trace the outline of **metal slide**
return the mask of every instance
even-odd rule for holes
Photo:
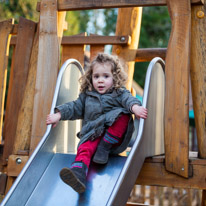
[[[154,58],[149,65],[146,76],[143,100],[143,106],[148,107],[148,116],[147,120],[135,120],[135,130],[132,138],[133,142],[128,157],[120,156],[111,156],[108,163],[104,166],[92,164],[88,174],[86,192],[80,195],[74,191],[68,186],[62,182],[59,176],[59,171],[64,167],[69,167],[74,160],[75,155],[73,151],[71,152],[69,139],[77,137],[72,134],[71,125],[76,121],[61,121],[56,128],[51,129],[51,125],[48,126],[45,134],[18,177],[8,193],[2,202],[1,206],[83,206],[121,206],[125,205],[146,157],[164,153],[163,130],[164,101],[165,89],[164,61],[159,58]],[[69,82],[77,84],[77,80],[83,70],[78,61],[71,59],[65,62],[60,71],[53,100],[51,112],[55,106],[71,100],[70,92],[73,90]],[[73,96],[78,96],[77,92]]]

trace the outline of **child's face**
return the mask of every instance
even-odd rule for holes
[[[113,86],[113,75],[111,71],[111,69],[112,69],[110,64],[104,63],[106,64],[98,64],[94,65],[92,75],[92,80],[93,86],[98,93],[103,94],[109,89]]]

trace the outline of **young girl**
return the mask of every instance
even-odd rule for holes
[[[86,178],[91,159],[93,158],[93,162],[100,164],[106,164],[108,160],[109,154],[117,154],[123,152],[127,147],[133,132],[133,122],[132,113],[138,118],[147,118],[147,109],[141,106],[140,102],[137,98],[133,97],[129,91],[125,89],[124,85],[126,82],[127,78],[122,65],[117,57],[106,54],[99,54],[92,62],[90,66],[83,76],[80,79],[81,85],[80,94],[77,100],[55,107],[55,114],[48,115],[46,121],[47,125],[52,124],[54,128],[60,120],[68,120],[83,119],[82,128],[80,132],[77,135],[80,139],[74,163],[71,166],[71,168],[63,168],[60,172],[61,179],[79,193],[85,192],[86,187]]]

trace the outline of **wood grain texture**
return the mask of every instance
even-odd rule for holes
[[[205,189],[206,189],[206,185],[204,179],[206,178],[204,170],[206,169],[206,165],[193,165],[193,177],[187,179],[173,173],[171,173],[165,170],[165,167],[163,163],[144,163],[144,164],[140,173],[137,179],[136,184],[141,185],[161,186],[165,187],[184,188]]]
[[[136,8],[122,8],[118,10],[118,15],[116,27],[116,35],[119,36],[123,35],[127,35],[131,36],[131,41],[130,45],[126,46],[122,46],[118,45],[113,46],[112,53],[117,55],[125,61],[127,62],[128,72],[127,70],[128,76],[128,81],[126,87],[130,90],[131,90],[134,71],[134,67],[136,54],[136,50],[138,47],[140,32],[142,13],[142,8]]]
[[[95,45],[91,45],[90,48],[90,60],[92,61],[98,54],[99,53],[104,53],[104,45],[99,45],[101,44],[97,45],[99,44]],[[92,34],[91,37],[95,37],[94,38],[98,36],[99,35]]]
[[[63,44],[62,49],[62,56],[61,58],[62,64],[68,59],[73,58],[77,60],[82,64],[80,65],[84,65],[84,59],[85,45],[75,45],[77,44],[71,45]],[[86,35],[86,33],[81,33],[83,34],[76,35],[74,35],[78,38],[82,37],[83,39]]]
[[[121,45],[126,45],[130,44],[130,38],[127,34],[127,36],[98,36],[100,35],[93,36],[93,35],[82,37],[84,36],[75,35],[73,36],[64,36],[62,39],[62,45],[67,44],[78,45],[83,44],[92,45],[96,44],[101,45],[116,45],[114,44]]]
[[[63,36],[62,38],[61,45],[83,45],[81,44],[90,45],[125,45],[129,45],[131,40],[130,38],[131,37],[127,35],[125,36],[88,36],[84,36],[79,34],[77,35],[67,36]],[[16,37],[12,35],[10,43],[11,45],[15,45],[16,43]]]
[[[3,120],[4,112],[5,96],[6,88],[7,72],[7,68],[9,51],[9,47],[11,36],[10,34],[13,28],[13,24],[14,20],[10,19],[2,22],[0,22],[0,49],[1,47],[0,54],[0,134],[2,134]],[[0,136],[0,145],[2,141],[1,137]]]
[[[163,156],[163,158],[155,157],[152,158],[146,158],[145,162],[137,179],[136,184],[141,185],[159,186],[164,187],[184,188],[188,188],[188,189],[192,188],[197,189],[206,189],[206,180],[205,182],[206,175],[205,171],[206,167],[206,161],[204,160],[193,158],[190,159],[190,165],[189,163],[192,172],[188,179],[180,176],[176,174],[169,172],[165,169],[165,160]]]
[[[29,151],[30,146],[31,130],[32,126],[33,108],[35,91],[36,73],[37,64],[38,48],[38,43],[39,39],[38,36],[39,34],[38,29],[35,34],[31,55],[29,66],[29,71],[27,80],[25,90],[23,97],[22,102],[17,121],[17,126],[14,145],[12,154],[18,154],[20,150],[21,151]]]
[[[178,174],[184,177],[188,177],[188,167],[189,141],[189,80],[190,46],[191,20],[191,16],[190,1],[167,0],[168,7],[171,18],[172,24],[172,28],[166,55],[166,65],[165,69],[166,73],[166,87],[165,110],[165,139],[166,169],[171,172]]]
[[[137,49],[136,54],[135,61],[138,62],[144,62],[151,61],[153,58],[158,57],[163,58],[161,59],[165,60],[166,54],[167,49],[165,48],[146,48],[144,49]]]
[[[4,127],[4,138],[5,140],[3,156],[4,163],[6,164],[9,156],[12,152],[15,139],[16,130],[17,124],[18,114],[21,106],[24,93],[27,79],[28,75],[31,52],[36,25],[37,24],[20,16],[17,38],[17,42],[15,51],[15,55],[12,69],[10,76],[8,95],[7,101],[5,118]]]
[[[60,41],[60,34],[63,32],[58,31],[58,28],[64,28],[59,26],[57,27],[58,23],[57,0],[41,0],[41,7],[39,27],[39,41],[38,54],[37,65],[36,82],[35,91],[33,112],[32,129],[31,135],[30,154],[31,154],[43,136],[46,130],[46,124],[45,122],[47,114],[50,114],[51,105],[55,88],[58,70],[59,69]],[[62,20],[63,22],[66,20]]]
[[[206,57],[206,16],[203,18],[199,18],[198,12],[204,12],[206,15],[206,5],[202,6],[192,6],[192,31],[191,35],[192,39],[191,44],[191,83],[192,87],[193,105],[195,117],[195,123],[197,134],[198,144],[199,158],[206,158]]]
[[[206,190],[203,190],[202,193],[202,204],[200,205],[205,206],[206,204]]]
[[[7,170],[7,174],[8,176],[17,177],[25,165],[29,158],[29,156],[12,155],[11,155],[9,157]],[[18,163],[17,160],[19,159],[21,162]]]
[[[58,0],[58,10],[61,11],[79,10],[96,9],[114,8],[133,7],[138,7],[157,6],[164,6],[167,4],[166,0],[120,0],[122,1],[116,0],[112,0],[114,1],[108,0],[97,0],[99,1],[90,0],[84,1],[86,0],[69,0],[71,1],[65,0]],[[191,3],[194,4],[201,4],[201,6],[204,2],[204,0],[191,0]],[[37,11],[40,11],[40,3],[38,3],[37,6]]]

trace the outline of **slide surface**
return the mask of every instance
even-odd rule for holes
[[[125,162],[126,158],[120,157],[112,157],[109,162],[106,166],[92,165],[87,178],[87,187],[86,192],[80,195],[71,188],[62,182],[58,174],[61,169],[67,165],[69,166],[74,160],[75,155],[61,154],[56,154],[53,158],[38,184],[26,204],[32,206],[42,205],[46,206],[69,205],[80,206],[78,205],[91,206],[95,206],[106,205],[108,198],[112,192],[113,187],[114,187],[122,168]]]
[[[87,188],[85,193],[79,194],[74,191],[68,186],[62,182],[59,176],[59,171],[64,167],[69,167],[74,160],[75,154],[69,150],[71,145],[68,141],[68,138],[76,138],[75,136],[70,137],[72,127],[68,123],[62,122],[53,130],[49,125],[45,134],[34,152],[1,204],[1,206],[21,206],[25,205],[32,206],[58,206],[56,205],[67,206],[118,206],[125,205],[146,157],[163,153],[163,132],[164,98],[165,87],[164,68],[164,62],[159,58],[154,58],[149,66],[146,77],[144,91],[143,106],[148,107],[149,115],[147,120],[135,120],[135,128],[132,145],[128,157],[120,156],[111,156],[108,163],[104,166],[92,164],[87,177]],[[79,78],[79,74],[84,71],[78,61],[71,59],[65,62],[60,71],[58,78],[51,111],[57,105],[70,101],[68,93],[72,88],[68,84],[70,78],[73,83]],[[79,73],[76,76],[75,72]]]

